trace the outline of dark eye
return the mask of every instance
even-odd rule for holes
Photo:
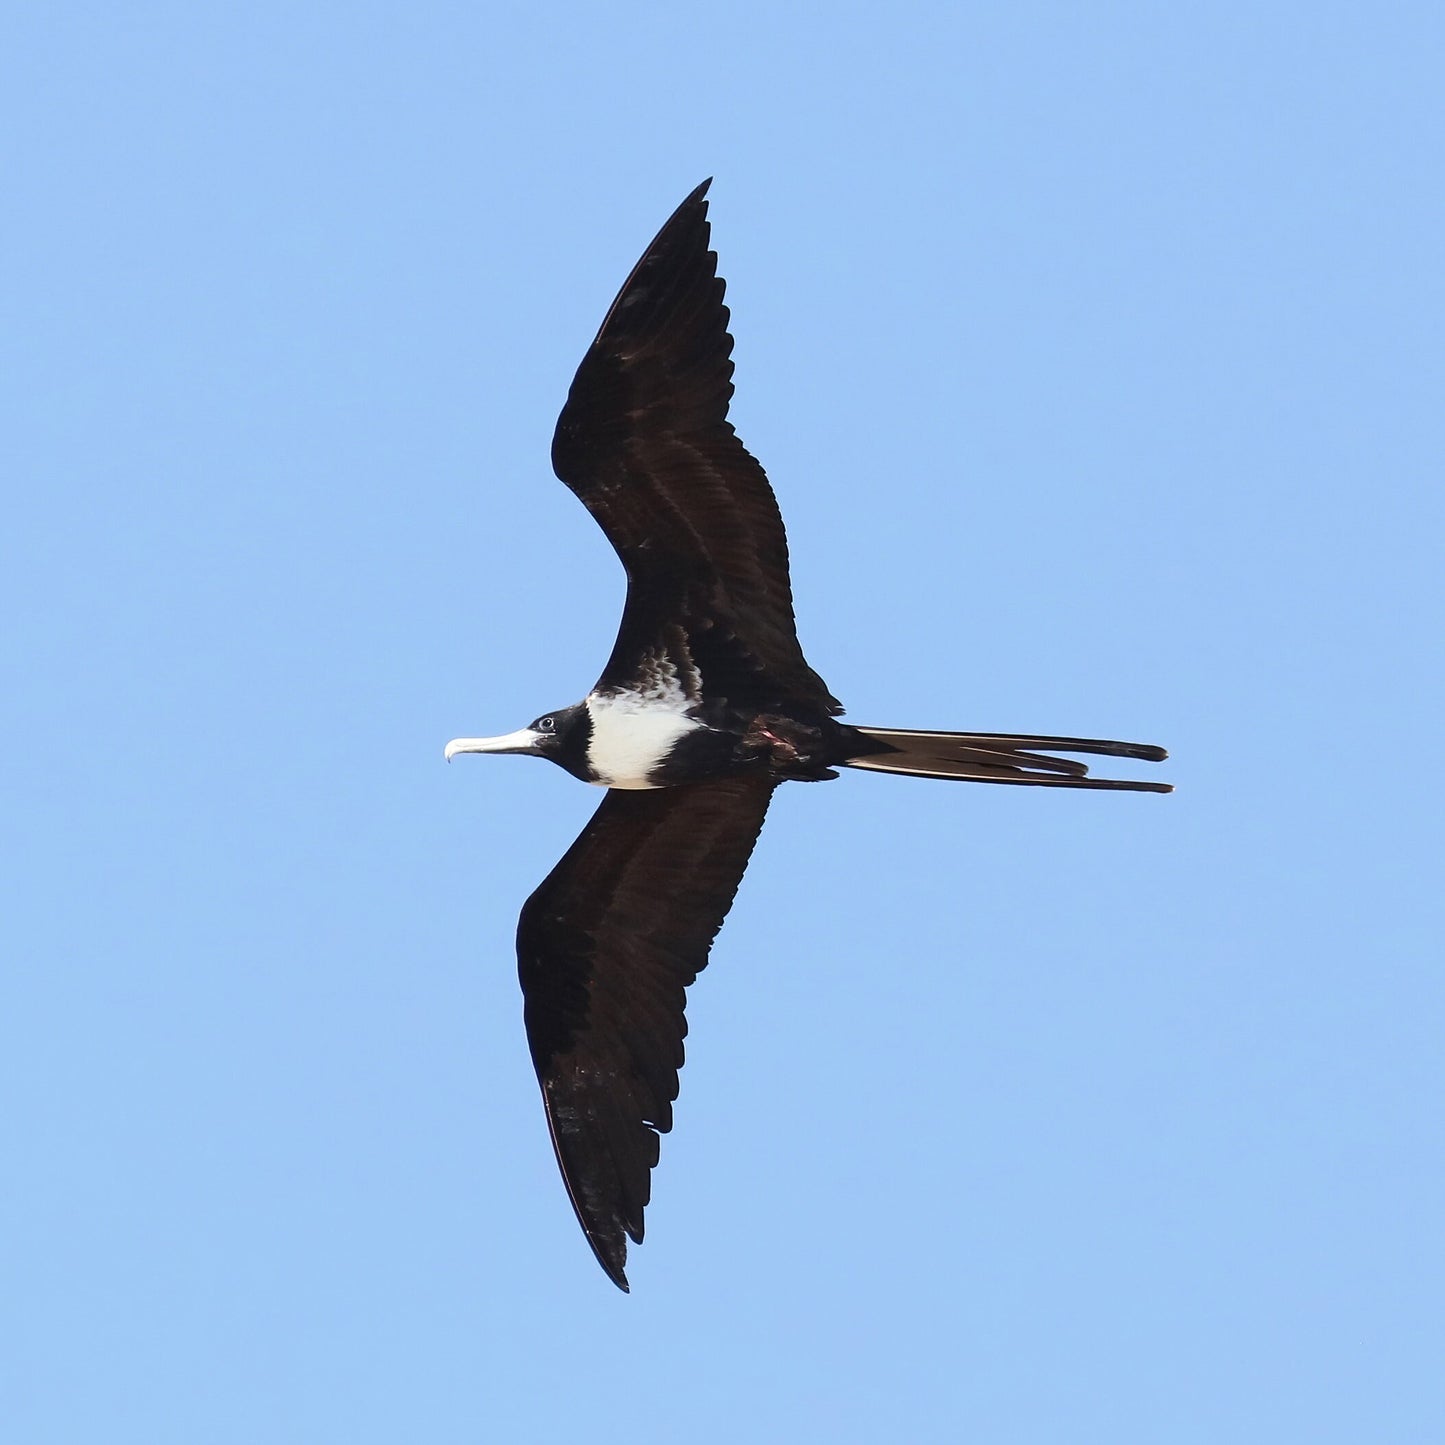
[[[535,725],[535,730],[544,733],[551,733],[555,731],[555,720],[553,716],[548,715],[538,719]]]

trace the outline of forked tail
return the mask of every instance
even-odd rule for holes
[[[1158,762],[1168,757],[1164,748],[1126,742],[1059,737],[924,731],[859,727],[852,729],[877,746],[844,760],[847,767],[928,778],[1022,785],[1164,792],[1172,791],[1172,785],[1158,782],[1089,778],[1086,764],[1071,758],[1048,756],[1050,752],[1083,753]]]

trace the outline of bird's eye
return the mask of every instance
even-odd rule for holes
[[[549,715],[539,719],[535,725],[535,729],[540,732],[547,733],[551,733],[555,731],[555,718]]]

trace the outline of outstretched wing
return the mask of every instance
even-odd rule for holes
[[[652,1168],[659,1158],[659,1134],[670,1130],[683,1057],[685,991],[705,965],[712,941],[728,912],[765,817],[774,782],[747,776],[657,790],[610,790],[585,830],[522,909],[518,932],[518,955],[527,1033],[559,1165],[578,1219],[600,1263],[615,1283],[625,1291],[626,1236],[641,1243]]]
[[[797,697],[837,711],[841,710],[804,659],[796,634],[784,526],[765,472],[738,439],[726,416],[733,389],[729,315],[709,238],[705,181],[684,201],[648,248],[621,290],[577,372],[553,439],[554,471],[591,511],[624,563],[629,581],[627,602],[614,653],[603,676],[632,676],[639,656],[671,641],[667,629],[682,626],[705,687],[739,697],[759,675]]]

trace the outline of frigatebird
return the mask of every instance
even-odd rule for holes
[[[775,789],[782,781],[834,779],[838,766],[911,776],[1001,784],[1169,792],[1167,783],[1091,778],[1085,765],[1056,751],[1161,762],[1167,753],[1152,745],[1068,737],[902,730],[838,722],[842,707],[804,657],[796,632],[783,523],[768,478],[727,421],[733,370],[729,314],[710,241],[705,180],[677,208],[629,275],[581,363],[556,427],[551,454],[554,472],[590,511],[621,559],[628,580],[624,611],[611,657],[587,697],[503,736],[452,740],[444,753],[532,753],[608,791],[585,830],[522,908],[516,940],[526,1031],[563,1180],[587,1240],[609,1278],[625,1292],[627,1239],[640,1243],[661,1134],[670,1130],[684,1056],[685,998],[733,901]]]

